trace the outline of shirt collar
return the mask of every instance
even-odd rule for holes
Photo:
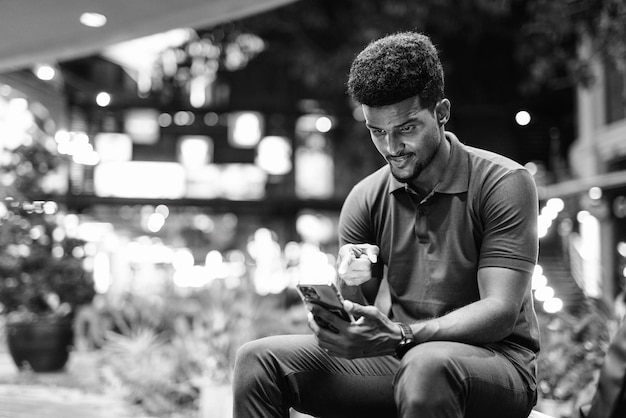
[[[446,139],[450,142],[451,147],[450,152],[450,157],[442,178],[438,185],[435,188],[435,192],[450,194],[462,193],[468,191],[469,173],[468,153],[465,147],[452,132],[445,132]],[[389,189],[390,193],[406,188],[406,184],[399,181],[389,174]]]

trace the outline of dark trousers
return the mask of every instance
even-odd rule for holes
[[[310,335],[287,335],[269,337],[250,342],[241,347],[237,355],[233,381],[234,403],[234,418],[288,418],[290,407],[304,413],[323,418],[358,418],[412,417],[429,418],[433,417],[527,418],[536,399],[535,390],[506,357],[488,348],[452,342],[430,342],[418,345],[409,351],[401,361],[391,356],[387,356],[348,360],[330,356],[318,347],[314,337]]]

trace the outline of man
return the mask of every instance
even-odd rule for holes
[[[538,328],[529,287],[538,251],[536,228],[538,202],[532,177],[522,166],[504,157],[464,145],[443,127],[450,117],[451,103],[444,96],[444,74],[435,48],[426,35],[406,31],[388,36],[369,44],[353,61],[348,82],[349,94],[361,104],[372,141],[388,164],[359,182],[349,194],[341,211],[339,230],[341,248],[338,255],[339,284],[346,299],[345,308],[359,319],[351,324],[312,304],[309,324],[315,336],[276,336],[248,343],[239,350],[234,377],[234,417],[287,417],[289,408],[320,417],[471,417],[526,418],[536,400],[535,356],[539,349]],[[381,312],[374,304],[383,276],[388,282],[391,304],[390,313]],[[314,316],[332,324],[338,332],[318,327]]]

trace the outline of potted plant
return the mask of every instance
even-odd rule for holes
[[[542,412],[557,416],[568,416],[576,411],[580,404],[591,399],[597,383],[597,378],[610,342],[611,317],[607,314],[608,310],[601,300],[587,299],[584,305],[579,308],[580,312],[576,314],[561,312],[558,317],[540,313],[539,317],[542,337],[542,346],[538,358],[538,383],[539,395],[538,406]]]
[[[83,241],[67,236],[61,224],[63,216],[58,210],[58,205],[52,200],[41,200],[46,194],[42,187],[42,179],[51,171],[63,164],[63,160],[52,147],[47,146],[44,138],[36,138],[29,143],[20,145],[12,149],[0,149],[0,256],[0,312],[6,323],[5,329],[9,350],[18,368],[29,367],[38,372],[59,370],[66,364],[73,341],[72,318],[80,305],[90,303],[95,294],[93,278],[83,267]]]

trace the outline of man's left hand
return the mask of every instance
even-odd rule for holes
[[[365,306],[349,301],[344,301],[344,308],[358,319],[351,323],[343,320],[319,305],[311,305],[311,314],[309,318],[309,326],[313,331],[317,338],[319,346],[331,355],[349,359],[387,355],[392,355],[401,338],[400,328],[374,306]],[[332,325],[338,332],[320,327],[315,321],[314,317],[318,317],[322,320]]]

